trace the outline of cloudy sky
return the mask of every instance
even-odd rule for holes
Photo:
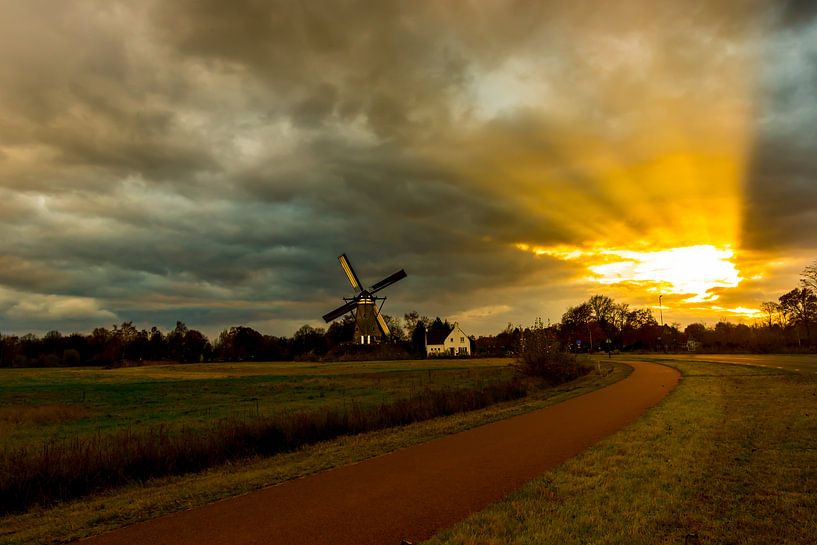
[[[167,328],[181,320],[212,335],[228,325],[249,325],[269,334],[290,334],[302,324],[321,325],[320,317],[352,292],[335,258],[345,251],[366,284],[404,267],[410,276],[387,290],[386,314],[412,311],[458,319],[469,334],[495,333],[509,322],[528,324],[537,316],[558,320],[565,308],[599,292],[636,306],[655,306],[661,292],[667,322],[738,320],[796,285],[798,272],[817,257],[817,15],[810,1],[569,2],[213,1],[152,2],[0,0],[0,333],[84,330],[127,320]]]

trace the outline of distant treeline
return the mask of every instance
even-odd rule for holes
[[[109,328],[100,327],[87,334],[76,333],[64,335],[58,331],[50,331],[41,337],[33,334],[20,336],[0,334],[0,367],[48,367],[85,365],[98,366],[114,366],[139,364],[149,362],[272,361],[330,359],[369,359],[373,357],[394,359],[424,356],[425,329],[450,328],[448,322],[440,319],[431,320],[413,312],[405,315],[403,319],[386,317],[394,336],[391,343],[377,346],[360,346],[350,343],[354,330],[354,319],[348,316],[331,324],[327,330],[304,325],[289,338],[265,335],[250,327],[238,326],[223,330],[216,339],[211,340],[198,330],[188,328],[183,322],[178,322],[173,330],[165,332],[154,326],[150,330],[138,329],[130,321]]]
[[[759,308],[765,313],[751,325],[731,323],[722,319],[713,328],[701,323],[694,323],[681,330],[678,324],[662,325],[657,323],[650,309],[631,309],[625,304],[618,304],[605,295],[595,295],[586,302],[566,310],[560,322],[551,328],[563,346],[572,351],[605,350],[617,350],[725,352],[814,352],[817,346],[817,262],[801,271],[800,286],[780,296],[777,301],[762,302]],[[524,331],[508,327],[506,333],[524,336]]]
[[[451,329],[449,322],[438,317],[432,320],[413,311],[400,318],[385,316],[393,335],[392,342],[383,345],[363,346],[351,344],[355,322],[350,315],[334,322],[326,329],[304,325],[290,337],[268,336],[246,326],[230,327],[212,341],[200,332],[178,321],[173,330],[166,333],[155,327],[139,330],[130,322],[95,329],[89,334],[49,332],[44,335],[0,336],[0,367],[12,367],[98,365],[103,366],[137,364],[150,361],[197,362],[222,361],[250,361],[380,359],[425,357],[424,339],[427,331]],[[713,327],[694,322],[681,331],[678,324],[660,325],[650,309],[632,309],[603,295],[595,295],[582,304],[568,308],[558,323],[547,327],[564,349],[572,352],[613,351],[786,352],[804,352],[817,350],[817,267],[816,263],[803,270],[799,287],[759,306],[765,315],[750,325],[720,321]],[[472,339],[472,353],[477,356],[493,357],[517,355],[530,328],[510,324],[497,334]]]

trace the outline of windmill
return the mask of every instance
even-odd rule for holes
[[[345,304],[324,315],[323,319],[328,323],[349,312],[354,312],[355,325],[354,340],[360,344],[369,344],[381,337],[388,337],[391,333],[380,311],[386,297],[376,297],[376,293],[407,276],[406,272],[401,269],[373,285],[368,290],[364,289],[345,253],[337,257],[352,287],[358,293],[352,298],[344,298]],[[377,301],[382,301],[378,307]]]

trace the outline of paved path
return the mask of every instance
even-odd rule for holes
[[[659,402],[677,383],[680,375],[673,369],[656,364],[634,363],[634,373],[618,383],[553,406],[308,477],[293,480],[248,494],[131,526],[87,540],[82,545],[166,544],[283,545],[399,545],[402,537],[416,542],[428,537],[509,494],[527,482],[637,419],[645,410]]]

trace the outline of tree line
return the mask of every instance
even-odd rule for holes
[[[689,324],[684,333],[704,351],[785,352],[814,352],[817,348],[817,278],[817,260],[801,272],[798,286],[778,297],[777,301],[766,301],[761,303],[759,307],[764,316],[751,326],[719,322],[712,328],[708,328],[702,324]]]
[[[108,366],[135,364],[154,361],[185,362],[315,360],[425,357],[425,339],[427,332],[438,330],[450,331],[451,325],[447,319],[426,317],[413,310],[402,317],[384,316],[393,334],[392,342],[373,346],[353,345],[354,319],[348,315],[334,322],[326,329],[304,325],[290,337],[269,336],[247,326],[229,327],[211,341],[206,335],[179,322],[173,330],[165,332],[154,326],[149,330],[136,328],[132,322],[94,329],[90,334],[49,332],[44,335],[0,335],[0,367],[44,367],[90,365]],[[799,286],[781,295],[777,300],[762,302],[763,318],[750,325],[720,321],[711,327],[696,322],[681,330],[679,324],[658,324],[651,309],[631,307],[600,294],[566,310],[559,323],[546,325],[548,332],[568,352],[624,351],[801,352],[817,350],[817,266],[816,262],[802,270]],[[510,324],[499,333],[472,339],[472,353],[477,356],[514,356],[519,354],[526,334],[530,336],[531,328]]]
[[[173,330],[164,332],[156,326],[140,330],[131,322],[96,328],[89,334],[74,333],[67,335],[53,329],[41,337],[31,333],[21,336],[0,334],[0,367],[48,367],[85,365],[98,366],[116,366],[166,361],[188,363],[219,361],[283,361],[325,359],[365,359],[371,356],[390,358],[420,357],[424,355],[426,330],[450,329],[449,321],[438,318],[432,320],[413,311],[400,318],[384,316],[394,336],[389,344],[377,346],[361,346],[353,344],[354,318],[348,315],[334,322],[326,329],[303,325],[290,337],[266,335],[248,326],[236,326],[223,330],[213,341],[198,330],[189,328],[182,322],[178,322]]]

